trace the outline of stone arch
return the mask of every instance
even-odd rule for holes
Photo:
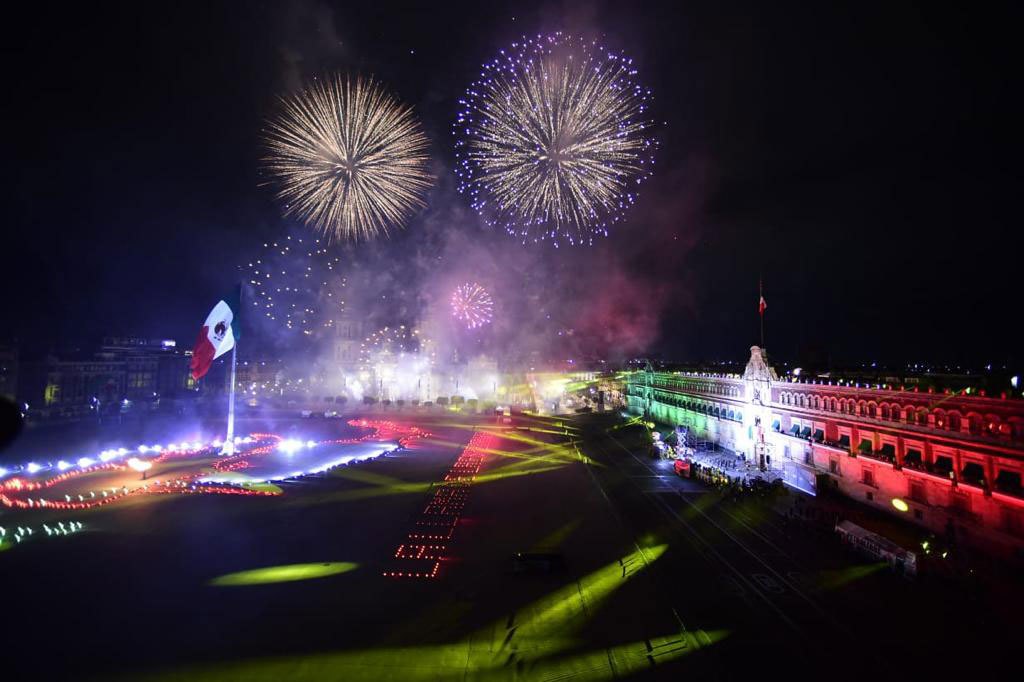
[[[962,418],[958,410],[949,410],[947,413],[947,429],[954,432],[960,432],[962,425]]]
[[[984,424],[985,432],[991,435],[1000,435],[1000,432],[1002,424],[1002,420],[998,415],[992,414],[985,415],[985,420]]]
[[[980,436],[983,431],[984,418],[979,413],[971,412],[966,415],[969,433]]]

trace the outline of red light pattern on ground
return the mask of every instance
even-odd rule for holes
[[[448,542],[452,537],[468,499],[468,491],[482,467],[487,452],[494,449],[498,438],[493,433],[477,431],[448,471],[414,524],[414,528],[407,534],[407,542],[400,544],[394,555],[396,568],[382,572],[384,577],[433,579],[438,576],[443,562],[447,559]]]
[[[217,494],[259,496],[274,496],[282,494],[276,491],[250,489],[230,483],[197,483],[196,479],[206,476],[207,472],[200,470],[178,475],[166,480],[155,479],[134,488],[123,486],[100,490],[100,494],[76,495],[78,502],[73,500],[71,495],[66,495],[64,501],[40,498],[22,497],[26,493],[42,490],[92,473],[128,471],[128,467],[122,463],[106,462],[64,473],[39,481],[27,481],[20,477],[3,481],[0,485],[0,503],[9,508],[79,510],[106,505],[133,495],[152,494]],[[347,424],[368,429],[367,433],[354,438],[319,441],[318,445],[354,444],[372,440],[396,440],[402,447],[407,447],[418,439],[431,435],[420,428],[401,424],[388,420],[352,419]],[[207,465],[219,472],[241,471],[251,466],[253,459],[274,452],[283,438],[277,434],[252,433],[248,443],[238,442],[239,450],[236,454],[217,459]],[[184,447],[168,450],[149,460],[155,464],[188,459],[198,462],[217,456],[218,447],[189,448]]]

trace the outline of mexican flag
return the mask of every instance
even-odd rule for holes
[[[230,295],[217,303],[207,317],[200,331],[194,348],[190,367],[193,379],[198,380],[206,374],[214,360],[233,349],[239,335],[238,316],[240,309],[240,287],[236,287]]]

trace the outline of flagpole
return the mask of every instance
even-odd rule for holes
[[[761,278],[759,278],[759,307],[760,329],[760,345],[763,353],[765,353],[764,340],[764,312],[761,308],[761,301],[763,301],[763,282]]]
[[[234,431],[235,409],[236,358],[237,348],[237,339],[231,351],[231,360],[229,398],[227,427],[227,431],[223,449],[221,455],[230,455],[234,454]]]
[[[233,334],[233,345],[231,353],[231,362],[229,396],[227,431],[224,448],[221,454],[228,455],[233,455],[235,451],[234,434],[235,408],[236,366],[237,348],[240,334]],[[239,310],[233,312],[233,323],[236,319],[240,322],[239,316],[241,312],[243,293],[243,287],[240,282],[238,286],[238,306]]]

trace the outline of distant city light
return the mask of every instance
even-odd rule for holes
[[[1018,388],[1019,382],[1019,377],[1018,375],[1014,375],[1010,380],[1011,385],[1014,389]]]
[[[26,466],[26,471],[30,474],[36,473],[41,470],[42,467],[38,464],[33,462],[29,462]]]

